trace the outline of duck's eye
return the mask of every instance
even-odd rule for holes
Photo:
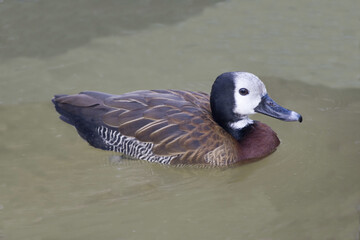
[[[244,96],[249,94],[249,93],[248,89],[244,88],[243,88],[239,89],[239,91],[240,95]]]

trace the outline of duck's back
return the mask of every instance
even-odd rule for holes
[[[212,119],[209,102],[209,95],[199,92],[164,90],[144,90],[118,95],[112,95],[96,92],[85,92],[75,95],[68,95],[56,96],[53,101],[63,120],[75,126],[81,136],[93,146],[98,148],[120,152],[135,158],[167,164],[187,164],[226,165],[239,161],[238,143]]]

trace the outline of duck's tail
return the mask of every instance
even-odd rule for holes
[[[73,125],[77,130],[80,136],[90,143],[89,144],[95,147],[107,150],[109,149],[99,136],[97,129],[103,125],[102,118],[103,115],[111,110],[111,108],[103,104],[105,99],[112,95],[98,92],[83,92],[74,95],[55,95],[52,101],[54,103],[56,111],[60,114],[60,119],[69,124]]]

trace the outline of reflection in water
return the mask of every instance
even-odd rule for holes
[[[111,35],[125,35],[148,27],[155,24],[172,24],[183,20],[193,15],[198,14],[206,7],[222,0],[198,0],[174,1],[170,4],[165,0],[136,1],[130,0],[104,0],[100,1],[96,0],[81,0],[75,1],[67,0],[57,1],[39,0],[37,1],[19,1],[12,3],[6,1],[0,5],[0,42],[7,47],[0,49],[0,58],[4,59],[16,57],[48,57],[62,53],[87,43],[94,38],[105,37]]]

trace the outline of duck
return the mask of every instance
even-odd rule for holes
[[[302,122],[302,117],[299,113],[285,108],[276,103],[268,94],[265,85],[256,75],[246,72],[226,72],[218,76],[212,86],[210,95],[203,92],[179,90],[140,90],[117,95],[92,91],[87,91],[72,95],[55,95],[52,100],[61,120],[75,127],[79,135],[95,148],[117,152],[132,158],[163,164],[178,165],[228,166],[250,162],[264,158],[274,152],[281,142],[276,133],[267,125],[261,122],[250,119],[249,115],[260,113],[284,121],[295,121]]]

